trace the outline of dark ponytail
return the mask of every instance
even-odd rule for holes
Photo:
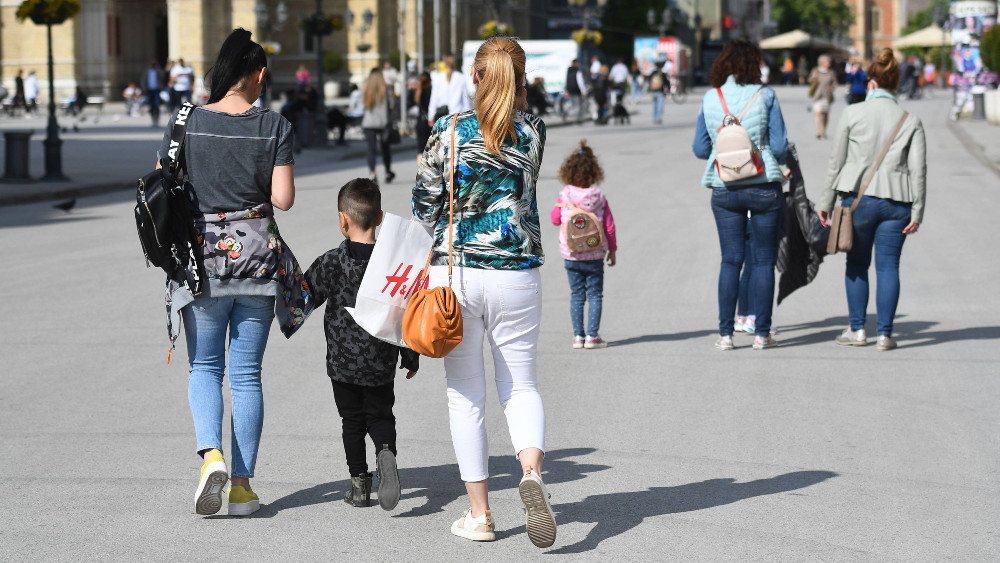
[[[236,28],[227,38],[222,45],[214,63],[206,75],[206,81],[210,89],[210,95],[208,103],[215,103],[221,100],[231,89],[239,88],[242,81],[250,75],[267,66],[266,53],[261,45],[251,40],[251,32],[241,28]]]

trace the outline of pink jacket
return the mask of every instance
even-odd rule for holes
[[[561,190],[557,199],[557,204],[550,213],[550,219],[554,225],[560,225],[569,218],[571,212],[569,208],[559,207],[558,203],[569,203],[581,209],[594,213],[603,224],[609,251],[617,251],[616,232],[614,220],[610,207],[604,195],[600,189],[595,187],[584,188],[568,185]],[[581,261],[588,260],[603,260],[605,256],[605,251],[597,250],[585,253],[572,257],[568,248],[561,230],[560,231],[560,254],[564,259]]]

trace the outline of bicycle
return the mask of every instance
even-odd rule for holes
[[[672,76],[670,82],[670,92],[669,94],[672,101],[676,104],[682,104],[686,102],[687,96],[687,90],[683,79],[678,76]]]

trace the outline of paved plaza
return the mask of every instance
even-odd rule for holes
[[[775,308],[778,349],[753,352],[751,336],[737,335],[733,352],[715,350],[719,248],[707,190],[699,185],[704,164],[690,151],[699,96],[666,108],[663,126],[652,126],[647,100],[629,126],[574,125],[550,128],[538,190],[547,262],[541,271],[545,293],[538,373],[547,416],[546,480],[559,527],[555,546],[541,551],[530,544],[516,487],[520,472],[494,392],[488,402],[492,509],[499,531],[496,543],[478,544],[450,535],[449,526],[468,507],[449,436],[443,364],[426,357],[415,380],[396,380],[402,499],[395,511],[350,508],[341,500],[349,484],[334,401],[326,371],[321,311],[290,341],[273,326],[263,372],[266,415],[254,486],[264,506],[252,518],[196,517],[192,501],[200,466],[187,399],[187,372],[183,339],[168,366],[162,273],[144,266],[132,219],[133,191],[117,191],[81,198],[68,214],[45,202],[0,207],[3,248],[0,401],[0,561],[526,561],[530,557],[576,561],[995,561],[1000,553],[1000,408],[1000,304],[996,217],[1000,204],[1000,176],[966,147],[948,124],[946,95],[902,104],[923,119],[928,137],[928,202],[924,226],[904,245],[896,351],[834,346],[833,339],[847,324],[843,256],[828,257],[815,281]],[[606,350],[572,350],[568,286],[553,227],[546,218],[560,188],[557,167],[581,137],[593,146],[607,172],[604,186],[618,225],[618,265],[606,271],[602,336],[612,344]],[[338,159],[335,148],[299,154],[296,204],[277,218],[284,237],[304,265],[342,240],[336,224],[336,190],[350,178],[367,175],[363,158]],[[823,185],[832,140],[816,140],[803,89],[778,89],[785,119],[802,160],[808,194],[815,200]],[[126,182],[152,166],[158,133],[136,127],[135,136],[93,144],[92,174]],[[416,154],[397,152],[396,182],[382,187],[385,211],[407,215]],[[970,137],[985,146],[1000,146],[1000,128],[981,127]],[[839,99],[831,116],[831,128],[845,106]],[[869,335],[874,333],[874,296],[869,309]],[[85,173],[65,167],[75,182]]]

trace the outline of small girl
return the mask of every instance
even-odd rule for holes
[[[593,151],[583,140],[577,149],[563,163],[560,170],[560,180],[567,185],[560,191],[557,202],[550,215],[553,225],[560,225],[568,221],[575,208],[591,213],[596,216],[604,231],[606,246],[583,252],[571,252],[561,228],[560,233],[560,253],[564,259],[571,291],[571,316],[574,333],[573,349],[585,349],[605,348],[608,344],[598,335],[601,317],[605,256],[609,266],[615,266],[617,249],[615,224],[609,205],[602,191],[593,185],[603,181],[603,172]],[[584,302],[590,300],[589,315],[586,334],[584,330]]]

